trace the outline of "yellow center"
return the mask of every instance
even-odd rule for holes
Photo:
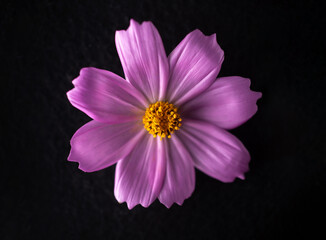
[[[181,120],[179,113],[178,115],[177,109],[174,105],[168,102],[159,101],[149,105],[143,117],[143,121],[145,129],[151,134],[152,134],[155,139],[156,135],[161,137],[161,139],[166,137],[171,138],[171,134],[172,134],[181,127],[181,123],[182,119]]]

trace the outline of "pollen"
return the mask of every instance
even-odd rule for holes
[[[158,136],[162,138],[161,139],[166,137],[171,138],[171,136],[175,131],[180,129],[182,120],[179,115],[178,110],[174,105],[168,102],[159,101],[149,105],[143,117],[144,128],[151,134],[152,134],[154,138]]]

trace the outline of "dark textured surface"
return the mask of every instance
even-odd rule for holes
[[[325,129],[323,117],[325,113],[326,50],[324,33],[326,24],[324,15],[326,10],[321,1],[222,1],[174,1],[170,4],[156,1],[107,1],[82,3],[78,1],[32,1],[16,4],[12,1],[2,1],[0,10],[1,62],[1,107],[6,116],[1,118],[1,202],[0,239],[202,239],[287,239],[295,236],[316,234],[326,227],[325,208],[326,169],[325,148]],[[195,192],[181,207],[174,205],[169,211],[157,201],[147,209],[138,206],[130,212],[125,204],[119,205],[113,196],[114,167],[90,174],[82,173],[75,164],[66,161],[70,148],[69,141],[74,132],[90,119],[84,114],[71,106],[65,95],[72,86],[71,82],[79,73],[80,68],[90,66],[107,69],[122,75],[122,70],[114,43],[114,31],[128,27],[130,18],[153,21],[161,34],[168,54],[186,34],[197,27],[207,34],[217,33],[218,42],[225,51],[225,59],[220,76],[240,75],[252,79],[252,89],[263,92],[263,97],[259,102],[259,111],[250,121],[232,132],[241,139],[252,155],[251,168],[244,181],[238,180],[230,184],[224,184],[197,171]]]

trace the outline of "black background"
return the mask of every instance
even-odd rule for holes
[[[18,2],[2,0],[0,13],[1,55],[1,110],[4,115],[1,119],[1,239],[222,239],[285,239],[296,236],[318,234],[326,225],[325,202],[326,138],[323,116],[325,112],[324,90],[326,78],[325,63],[325,5],[317,1],[174,1],[170,3],[151,1],[113,1],[89,2],[48,0]],[[76,130],[91,119],[71,106],[66,97],[66,92],[73,87],[71,83],[82,67],[92,66],[109,70],[123,76],[122,68],[114,45],[114,34],[116,30],[128,28],[130,18],[140,21],[152,20],[161,34],[167,53],[171,52],[187,33],[197,28],[208,34],[217,33],[217,40],[226,54],[220,76],[238,75],[251,78],[253,90],[263,92],[263,97],[258,103],[259,109],[256,115],[244,125],[232,131],[250,151],[252,159],[245,181],[238,180],[230,184],[225,184],[196,171],[196,190],[183,206],[174,205],[168,210],[156,200],[148,209],[138,206],[129,212],[126,205],[117,203],[113,195],[114,167],[93,173],[85,173],[79,170],[77,164],[66,161],[70,148],[69,140]]]

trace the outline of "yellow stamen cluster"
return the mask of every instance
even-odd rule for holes
[[[181,120],[179,113],[178,115],[177,109],[174,105],[168,102],[159,101],[152,104],[147,108],[145,113],[143,117],[143,121],[145,129],[155,138],[160,135],[161,139],[166,137],[171,138],[171,134],[172,134],[181,127],[181,123],[182,119]]]

